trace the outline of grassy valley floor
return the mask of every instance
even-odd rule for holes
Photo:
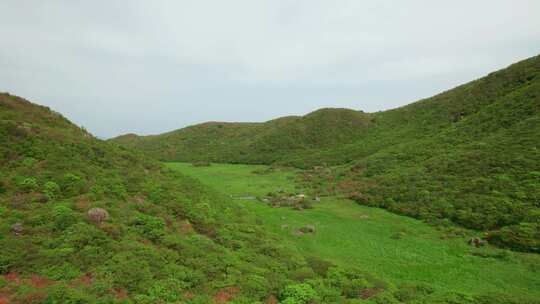
[[[451,228],[438,229],[418,220],[390,213],[382,209],[360,206],[349,200],[336,197],[325,197],[311,209],[299,211],[284,207],[273,208],[262,202],[245,197],[263,196],[272,191],[302,192],[294,182],[296,171],[292,169],[282,169],[261,174],[267,166],[213,164],[207,167],[195,167],[187,163],[167,163],[169,167],[196,178],[217,190],[241,200],[243,206],[258,216],[265,227],[271,231],[277,233],[306,256],[316,256],[342,266],[355,266],[378,276],[382,279],[395,285],[423,283],[432,286],[438,292],[457,292],[471,294],[504,292],[510,294],[540,298],[540,257],[534,254],[517,253],[489,247],[476,249],[467,244],[467,238],[475,233],[458,229],[463,235],[450,234]],[[295,230],[306,225],[315,225],[315,234],[296,235]]]

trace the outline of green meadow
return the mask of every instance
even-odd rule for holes
[[[310,209],[299,211],[284,207],[273,208],[258,200],[245,200],[249,196],[262,196],[269,192],[281,190],[292,192],[303,193],[303,189],[294,183],[297,169],[281,169],[265,172],[266,166],[215,164],[205,167],[196,167],[188,163],[167,163],[168,167],[198,179],[203,183],[238,200],[239,204],[255,214],[267,230],[280,235],[287,242],[306,256],[315,256],[341,266],[353,266],[374,274],[397,287],[406,284],[427,284],[439,292],[458,292],[472,295],[483,293],[503,292],[540,298],[540,260],[537,255],[518,253],[490,247],[474,248],[466,243],[475,232],[451,227],[443,229],[434,227],[418,220],[394,214],[382,209],[363,206],[339,197],[324,197]],[[317,231],[313,234],[296,235],[295,230],[306,225],[314,225]]]

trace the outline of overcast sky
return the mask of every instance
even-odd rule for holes
[[[540,0],[512,0],[396,1],[284,0],[145,1],[1,0],[0,8],[0,89],[53,108],[99,137],[110,137],[124,133],[155,134],[206,121],[263,121],[281,116],[304,114],[322,107],[345,107],[372,112],[397,107],[451,88],[523,59],[540,53]]]

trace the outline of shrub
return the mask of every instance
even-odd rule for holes
[[[59,265],[54,265],[42,271],[42,274],[51,279],[56,280],[71,280],[77,278],[81,274],[78,268],[71,264],[66,262]]]
[[[376,304],[397,304],[404,303],[399,301],[389,292],[383,292],[376,295],[372,298],[370,298],[371,301]]]
[[[134,302],[142,304],[149,303],[147,304],[160,303],[177,303],[182,298],[184,291],[181,286],[183,285],[178,285],[176,281],[172,280],[166,280],[153,283],[153,285],[149,287],[147,293],[144,295],[137,295]]]
[[[130,223],[136,230],[139,234],[148,239],[153,241],[157,241],[161,239],[165,233],[165,224],[163,219],[156,217],[144,214],[140,214]]]
[[[123,184],[119,183],[113,183],[108,185],[107,193],[114,197],[118,198],[119,199],[124,199],[126,198],[128,194],[126,189]]]
[[[318,295],[311,285],[304,283],[299,284],[289,285],[285,287],[281,294],[281,299],[283,304],[306,304],[312,301],[316,301],[320,299]]]
[[[48,296],[44,303],[62,303],[71,304],[88,303],[92,303],[91,299],[81,291],[77,289],[72,288],[65,284],[53,284],[48,291]]]
[[[69,197],[70,196],[74,196],[80,194],[83,190],[85,186],[85,184],[84,180],[80,177],[76,175],[71,173],[66,173],[63,177],[60,184],[60,187],[64,195]]]
[[[315,278],[315,272],[309,267],[304,267],[293,270],[290,274],[291,279],[297,281],[304,282],[307,280]]]
[[[404,285],[399,288],[399,290],[394,293],[395,298],[403,302],[408,302],[414,300],[418,298],[424,297],[430,294],[434,291],[431,287],[424,285]]]
[[[22,192],[27,192],[25,193],[37,191],[36,190],[38,189],[38,184],[35,178],[25,178],[20,182],[19,187]]]
[[[357,298],[361,295],[363,291],[369,288],[382,289],[386,289],[386,284],[375,278],[357,269],[351,268],[344,269],[336,267],[333,267],[328,270],[327,279],[330,285],[342,291],[342,295],[348,298]]]
[[[536,223],[522,223],[518,225],[507,226],[497,231],[490,233],[487,238],[490,243],[503,247],[521,251],[528,251],[540,253],[540,224]]]
[[[326,277],[328,271],[333,265],[332,263],[315,256],[311,256],[306,258],[308,264],[313,270],[317,274],[322,277]]]
[[[49,199],[53,199],[58,198],[59,195],[61,191],[60,188],[60,186],[54,182],[50,181],[49,181],[45,183],[43,187],[43,192]]]
[[[250,275],[245,278],[245,282],[242,283],[242,291],[252,299],[262,298],[268,295],[270,291],[270,285],[267,279],[261,276],[257,275]]]
[[[34,166],[34,164],[38,161],[34,158],[30,157],[26,157],[22,162],[22,166],[28,168],[30,168]]]
[[[64,230],[74,224],[78,221],[78,218],[74,212],[69,208],[63,205],[58,205],[53,208],[53,212],[54,226],[56,230]]]
[[[303,209],[312,209],[313,207],[313,202],[312,200],[304,199],[299,202],[300,207]]]
[[[129,252],[120,252],[111,258],[107,263],[107,267],[111,273],[116,287],[124,288],[132,292],[143,291],[151,284],[152,276],[148,263],[144,260],[136,256]]]
[[[106,250],[106,246],[109,241],[106,234],[102,231],[94,226],[83,222],[79,222],[69,227],[69,228],[64,231],[60,239],[63,245],[68,246],[77,250],[81,250],[86,247],[91,246],[95,246],[102,247]]]
[[[57,264],[63,261],[68,261],[82,271],[86,271],[96,266],[102,266],[107,259],[111,256],[110,240],[104,232],[91,225],[87,224],[83,222],[80,222],[68,227],[56,241],[61,245],[53,250],[48,250],[41,253],[48,256],[48,260],[56,261]]]

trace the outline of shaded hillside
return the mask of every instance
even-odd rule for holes
[[[538,97],[535,93],[536,87],[529,87],[527,93],[521,90],[532,84],[540,81],[537,76],[540,63],[540,57],[537,56],[512,65],[505,69],[492,73],[485,77],[458,87],[440,94],[408,105],[400,108],[382,112],[373,113],[371,127],[354,141],[333,149],[322,149],[318,151],[310,151],[288,156],[286,162],[293,165],[307,168],[325,162],[333,164],[343,164],[372,154],[378,150],[399,144],[446,134],[446,131],[461,125],[462,120],[468,121],[468,133],[475,133],[477,138],[491,134],[497,129],[537,114],[538,106]],[[513,99],[526,99],[520,107],[506,107],[502,113],[496,113],[493,105],[505,97],[510,105]],[[477,120],[475,114],[481,113],[482,120]],[[498,117],[503,113],[506,117]],[[504,122],[498,125],[498,121]]]
[[[329,182],[337,186],[337,190],[351,196],[360,203],[387,208],[397,212],[432,221],[439,219],[451,220],[467,227],[490,232],[489,237],[493,243],[519,250],[540,252],[540,219],[539,215],[540,184],[540,57],[536,56],[456,88],[397,109],[369,114],[344,110],[328,112],[324,110],[292,120],[274,128],[266,127],[263,132],[250,127],[241,147],[229,141],[226,133],[220,138],[223,150],[214,150],[212,145],[191,154],[195,149],[171,141],[167,142],[170,148],[183,150],[181,157],[165,157],[158,150],[153,150],[153,155],[164,160],[189,160],[200,159],[225,162],[274,163],[306,168],[324,164],[336,167]],[[328,192],[329,176],[320,177],[317,171],[311,175],[314,185],[323,185]],[[149,151],[150,140],[137,137],[138,143],[130,146]],[[198,137],[208,136],[199,128]],[[165,137],[152,138],[156,143]]]
[[[225,197],[203,186],[197,181],[162,167],[159,163],[140,154],[100,140],[74,125],[59,114],[15,96],[0,93],[0,236],[0,303],[208,303],[234,300],[238,303],[252,303],[277,297],[289,303],[304,293],[325,303],[342,303],[369,288],[376,288],[381,295],[393,288],[358,270],[342,269],[317,259],[307,260],[254,222],[254,218]],[[311,286],[301,284],[307,277],[327,291],[314,292]],[[326,271],[333,274],[333,280],[329,281]],[[349,284],[356,280],[362,284]]]

